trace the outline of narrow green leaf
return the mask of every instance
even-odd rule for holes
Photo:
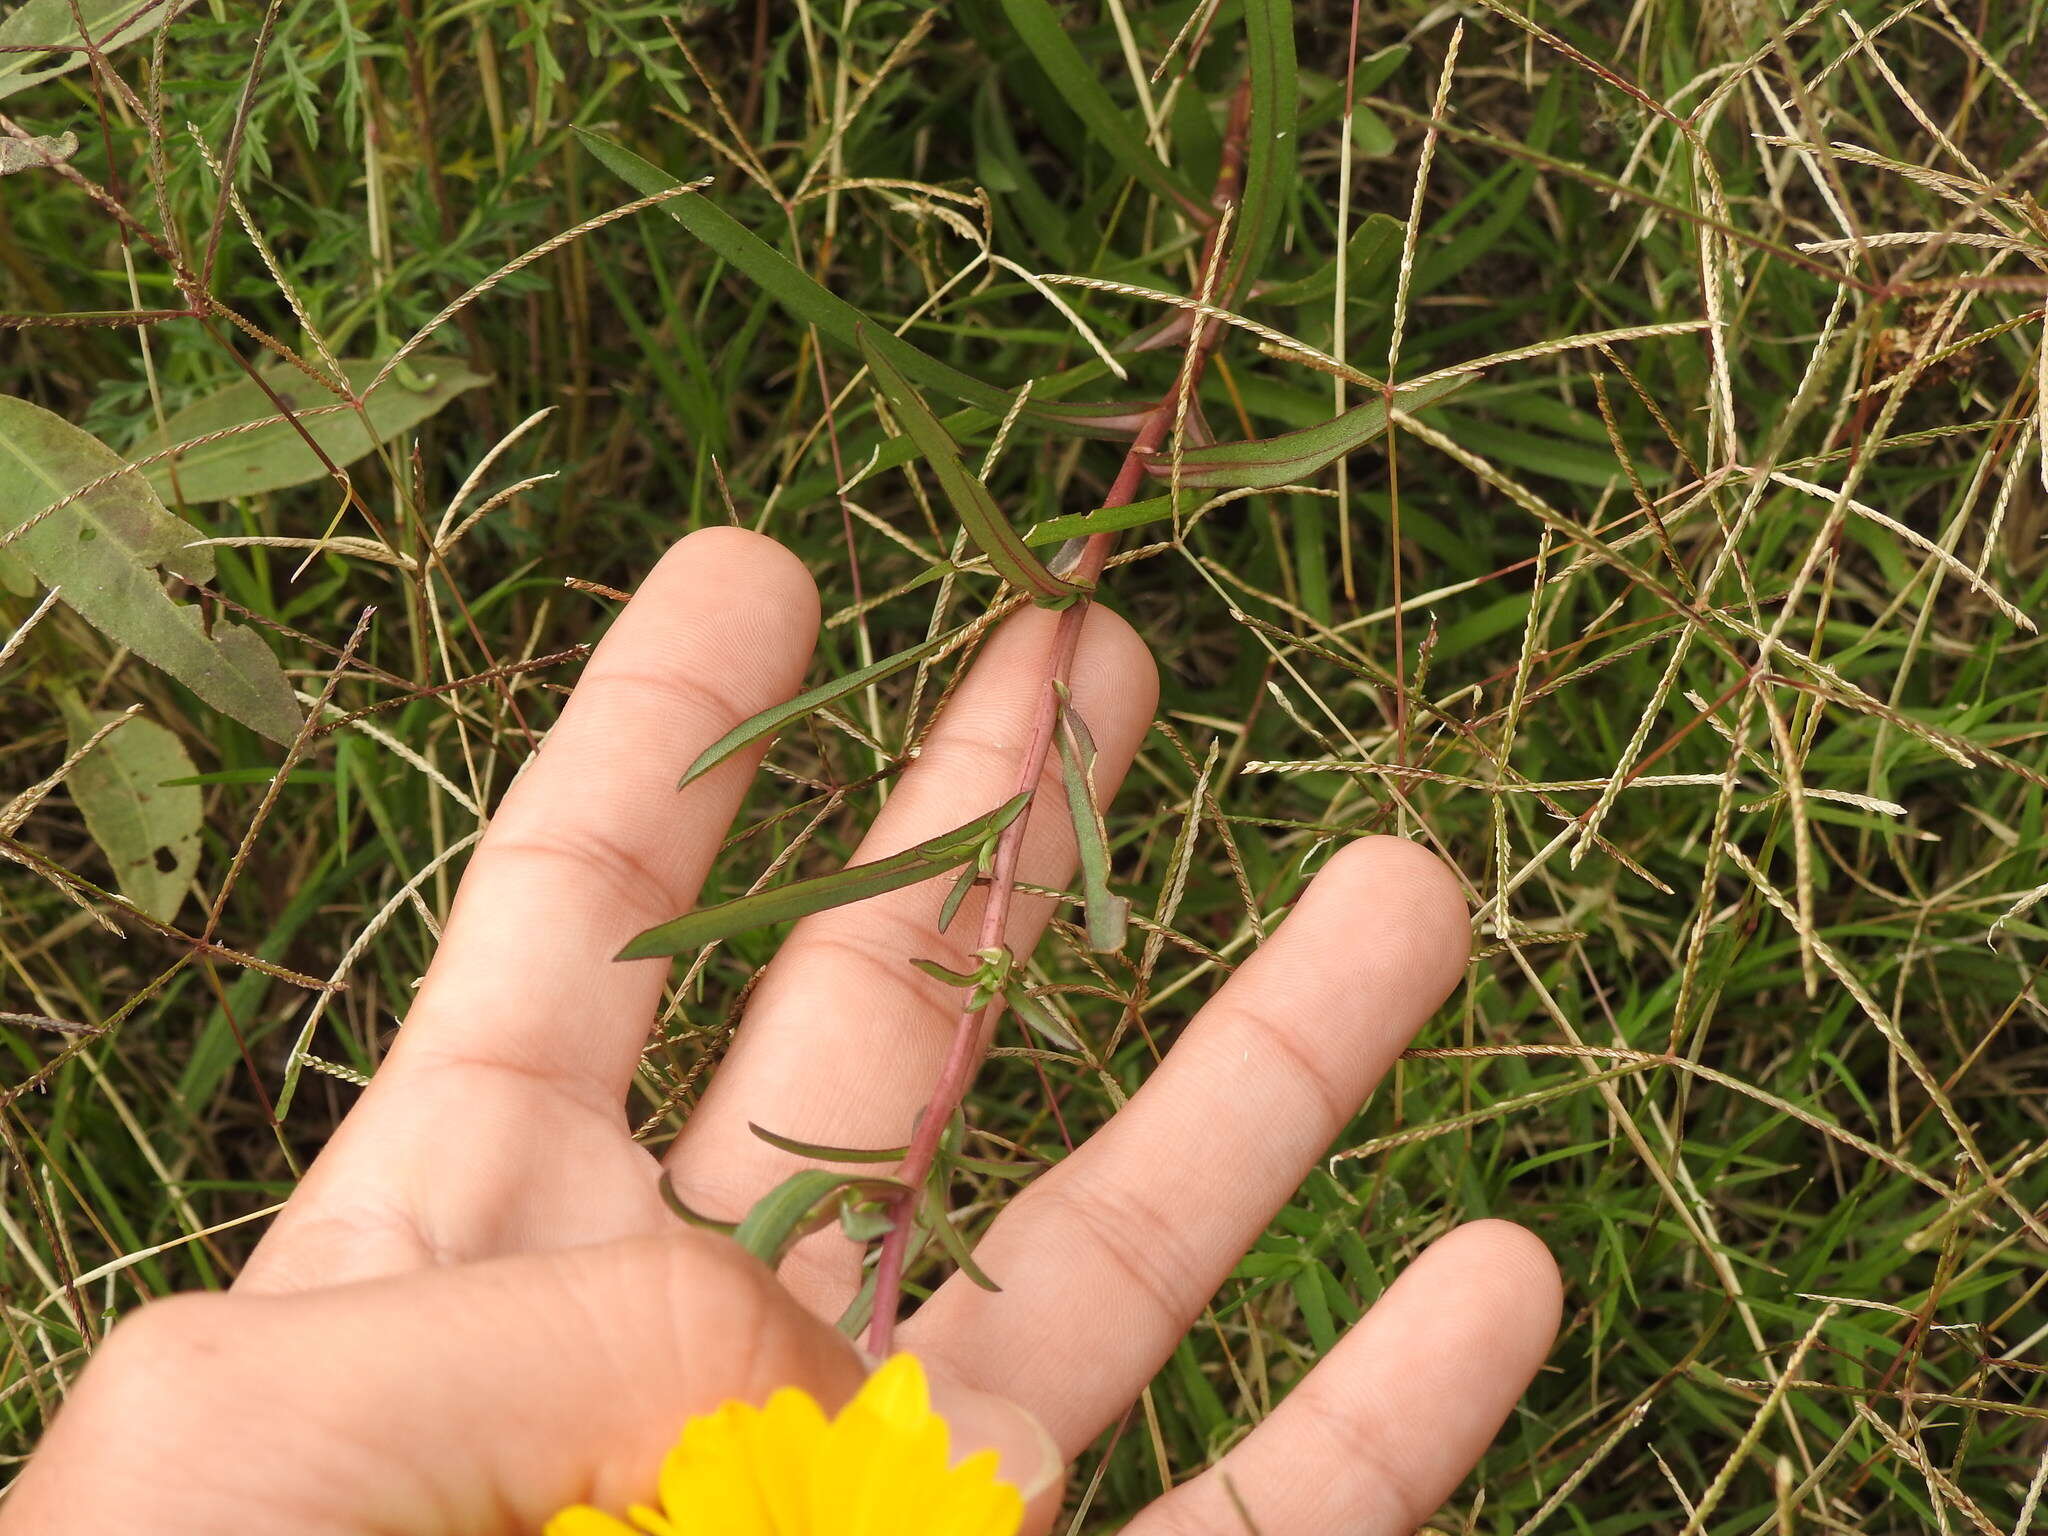
[[[658,1191],[665,1205],[671,1212],[693,1227],[730,1236],[736,1232],[739,1223],[718,1220],[698,1212],[686,1203],[674,1188],[670,1171],[664,1169],[659,1176]]]
[[[878,1164],[900,1162],[908,1153],[908,1147],[873,1149],[846,1148],[802,1141],[769,1130],[749,1121],[749,1131],[761,1140],[784,1151],[826,1162],[859,1164],[872,1163]]]
[[[1262,272],[1296,185],[1297,119],[1299,88],[1294,46],[1294,0],[1245,0],[1244,14],[1251,96],[1243,182],[1227,258],[1214,301],[1228,308]]]
[[[1002,576],[1046,608],[1064,607],[1091,589],[1051,574],[1029,549],[998,508],[986,486],[960,463],[952,437],[894,363],[873,345],[875,333],[862,326],[857,340],[881,393],[889,401],[904,435],[915,443],[974,543]]]
[[[395,372],[364,401],[363,416],[288,364],[279,363],[262,370],[264,379],[294,411],[320,411],[300,423],[336,466],[346,466],[427,419],[461,393],[490,381],[449,358],[421,355],[408,360],[425,387],[411,390]],[[277,420],[268,425],[215,440],[151,463],[144,470],[158,495],[190,504],[213,502],[322,480],[329,471],[289,421]],[[244,377],[172,415],[162,430],[138,451],[138,458],[229,428],[278,417],[277,407],[254,380]],[[352,390],[365,389],[383,366],[379,360],[342,360],[342,372]]]
[[[1379,438],[1387,428],[1385,402],[1377,396],[1317,426],[1262,439],[1218,445],[1181,454],[1177,479],[1182,486],[1207,489],[1231,487],[1265,488],[1301,482],[1338,458]],[[1403,410],[1413,413],[1444,399],[1473,382],[1470,376],[1451,376],[1421,386],[1397,387],[1397,401]],[[1147,471],[1162,478],[1175,473],[1173,461],[1160,454],[1148,460]]]
[[[914,957],[910,962],[914,968],[948,985],[965,989],[977,985],[981,979],[980,973],[956,971],[935,960]]]
[[[1023,537],[1027,546],[1038,547],[1104,532],[1119,531],[1171,518],[1173,511],[1171,494],[1128,503],[1122,506],[1098,508],[1087,512],[1063,515],[1034,525]]]
[[[1066,30],[1059,14],[1047,0],[1000,0],[1013,31],[1048,76],[1064,103],[1080,117],[1094,140],[1134,179],[1204,222],[1213,214],[1193,188],[1160,160],[1125,112],[1111,97]]]
[[[1005,991],[1005,999],[1022,1024],[1059,1049],[1080,1054],[1084,1047],[1053,1010],[1032,996],[1021,979],[1015,979]]]
[[[1065,685],[1054,683],[1059,696],[1058,746],[1070,817],[1077,840],[1089,949],[1099,953],[1119,952],[1125,943],[1130,903],[1114,894],[1109,887],[1110,862],[1106,829],[1095,785],[1096,746]]]
[[[763,290],[791,316],[850,349],[858,347],[856,332],[867,318],[705,198],[686,195],[658,205],[663,212]],[[1059,393],[1106,374],[1100,364],[1092,360],[1037,383],[1022,415],[1050,427],[1082,436],[1128,440],[1135,408],[1117,403],[1061,401]],[[1003,418],[1014,403],[1014,396],[935,358],[909,342],[884,331],[871,343],[918,384]],[[573,129],[591,155],[644,197],[671,190],[682,184],[630,150],[581,127]]]
[[[975,863],[969,863],[962,868],[942,907],[937,928],[942,934],[948,931],[965,897],[972,888],[981,872]]]
[[[1347,240],[1344,255],[1349,297],[1370,293],[1385,278],[1391,277],[1397,264],[1404,228],[1403,221],[1378,211],[1361,221]],[[1337,263],[1334,258],[1309,275],[1256,293],[1257,302],[1293,308],[1329,300],[1336,290]]]
[[[90,57],[81,47],[64,48],[82,42],[77,21],[82,17],[88,37],[104,52],[110,52],[149,32],[185,8],[184,0],[167,0],[153,7],[134,0],[26,0],[0,23],[0,49],[21,50],[0,52],[0,99],[84,66]]]
[[[904,1194],[907,1188],[900,1181],[868,1175],[845,1175],[826,1170],[804,1170],[785,1180],[754,1204],[732,1233],[735,1242],[773,1268],[797,1241],[834,1221],[847,1197],[883,1198]]]
[[[685,787],[741,749],[779,733],[785,727],[919,662],[957,639],[961,631],[955,629],[826,683],[747,719],[706,748],[684,773],[677,788]]]
[[[82,814],[89,833],[113,866],[116,888],[137,907],[162,922],[172,921],[184,900],[199,860],[203,797],[197,787],[170,782],[194,773],[194,765],[176,734],[151,719],[129,718],[77,764],[66,780],[66,788]],[[118,711],[87,711],[73,695],[60,698],[73,752],[83,747],[96,730],[125,717]]]
[[[616,959],[630,960],[687,953],[740,932],[800,917],[905,887],[974,860],[987,840],[997,835],[1023,812],[1031,796],[1022,793],[996,809],[953,830],[890,857],[748,895],[689,913],[642,932],[622,949]]]
[[[924,1219],[945,1251],[961,1272],[980,1288],[991,1293],[1000,1293],[1002,1289],[976,1262],[964,1237],[951,1221],[934,1186],[926,1197]]]
[[[866,318],[704,197],[686,195],[660,205],[661,210],[760,287],[798,321],[810,324],[850,348],[856,345],[856,330]],[[1008,411],[1011,395],[955,369],[902,340],[889,335],[874,342],[905,373],[953,397],[1000,414]],[[576,129],[587,151],[644,197],[677,188],[681,183],[633,152],[588,130]]]
[[[302,719],[290,685],[265,643],[253,631],[217,621],[208,632],[196,607],[173,602],[160,581],[158,567],[200,581],[213,572],[210,551],[187,547],[200,534],[166,510],[143,476],[97,439],[28,401],[0,395],[0,540],[88,484],[99,488],[40,519],[4,546],[46,586],[59,588],[71,609],[112,639],[177,679],[212,706],[276,741],[290,742]]]

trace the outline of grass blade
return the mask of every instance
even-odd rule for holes
[[[1294,45],[1292,0],[1246,0],[1244,16],[1250,77],[1250,113],[1243,184],[1229,251],[1215,300],[1226,308],[1262,270],[1281,225],[1283,213],[1296,185],[1297,108],[1299,88]]]
[[[775,735],[787,726],[919,662],[957,639],[961,632],[957,628],[833,680],[747,719],[706,748],[687,768],[677,786],[682,789],[743,748]]]
[[[870,328],[861,327],[857,339],[878,387],[893,409],[904,435],[911,439],[934,472],[946,496],[974,543],[1003,577],[1046,608],[1065,607],[1091,588],[1053,575],[1036,557],[997,507],[986,486],[961,464],[950,434],[883,350],[875,344],[878,338]]]
[[[1214,217],[1211,211],[1189,185],[1163,163],[1131,123],[1129,116],[1111,97],[1062,24],[1060,16],[1046,0],[1000,0],[1015,33],[1054,85],[1064,102],[1080,117],[1097,143],[1132,177],[1205,225]]]
[[[743,931],[801,917],[905,887],[976,859],[986,841],[1001,832],[1024,810],[1031,796],[1022,793],[996,809],[957,828],[890,857],[756,893],[688,913],[644,931],[627,944],[615,958],[629,960],[683,954]]]
[[[1385,401],[1377,396],[1332,419],[1314,426],[1264,439],[1218,445],[1181,454],[1177,462],[1158,454],[1148,461],[1148,471],[1161,477],[1176,473],[1179,485],[1194,488],[1263,488],[1298,483],[1340,457],[1380,437],[1386,429]],[[1443,400],[1470,381],[1464,377],[1447,377],[1410,387],[1396,387],[1397,404],[1410,414]]]

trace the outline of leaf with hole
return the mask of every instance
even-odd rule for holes
[[[71,159],[78,151],[79,141],[76,133],[68,131],[57,136],[32,136],[26,139],[0,138],[0,176],[61,164]]]
[[[48,586],[61,589],[63,602],[108,637],[174,677],[213,707],[280,743],[294,739],[302,718],[291,687],[267,646],[253,631],[218,621],[208,631],[197,608],[175,602],[163,588],[158,568],[195,580],[208,579],[214,568],[209,550],[188,547],[199,533],[166,510],[143,476],[97,439],[28,401],[0,395],[0,537],[6,551]]]
[[[879,389],[892,407],[903,434],[911,439],[933,472],[954,511],[975,543],[998,573],[1044,608],[1065,607],[1091,588],[1053,575],[1033,554],[996,505],[986,486],[960,463],[952,437],[893,362],[873,345],[874,333],[863,326],[857,339]]]
[[[1224,444],[1181,454],[1178,464],[1178,483],[1185,488],[1264,488],[1299,483],[1337,459],[1381,437],[1387,428],[1385,400],[1378,396],[1316,426],[1261,439]],[[1398,408],[1413,414],[1448,397],[1472,382],[1471,375],[1458,375],[1413,386],[1396,386]],[[1156,454],[1147,460],[1147,472],[1162,478],[1175,473],[1174,460]]]
[[[914,884],[978,858],[984,845],[1017,818],[1029,804],[1030,796],[1022,793],[996,809],[953,830],[890,857],[755,893],[689,913],[644,931],[625,946],[615,958],[629,960],[683,954],[739,933],[844,905]]]
[[[183,903],[199,860],[203,797],[198,787],[174,782],[195,772],[193,763],[176,734],[155,721],[114,711],[90,711],[68,693],[60,699],[73,753],[84,747],[98,729],[122,721],[73,767],[65,786],[84,819],[86,828],[113,868],[116,889],[139,909],[162,922],[170,923]]]
[[[814,688],[784,703],[762,711],[742,722],[704,750],[684,773],[677,787],[685,787],[737,752],[778,733],[787,726],[856,693],[919,662],[956,640],[962,631],[957,628]]]
[[[110,52],[146,34],[186,7],[182,0],[48,0],[26,0],[0,23],[0,53],[0,99],[88,64],[78,24],[83,19],[86,36],[103,52]]]
[[[138,458],[254,421],[268,423],[159,458],[144,467],[151,484],[162,497],[197,504],[272,491],[328,478],[327,468],[255,380],[244,377],[178,411],[138,452]],[[459,394],[491,381],[447,357],[416,355],[407,364],[423,385],[415,390],[402,382],[403,370],[395,372],[362,401],[362,413],[288,363],[277,363],[261,370],[262,378],[299,417],[299,423],[338,468],[354,462],[436,414]],[[352,392],[368,387],[384,365],[377,359],[342,360],[341,370]]]

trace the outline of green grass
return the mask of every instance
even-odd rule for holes
[[[1484,1214],[1533,1224],[1567,1271],[1567,1325],[1546,1371],[1440,1525],[1513,1533],[1677,1530],[1711,1489],[1708,1531],[2019,1531],[2040,1484],[2048,1403],[2048,1049],[2039,976],[2048,657],[2031,625],[2048,587],[2040,429],[2048,7],[1850,0],[1806,11],[1745,0],[1473,8],[1437,114],[1450,11],[1402,0],[1360,13],[1360,99],[1343,174],[1347,7],[1297,6],[1296,170],[1270,183],[1261,286],[1314,278],[1364,225],[1341,325],[1324,283],[1236,300],[1296,349],[1234,333],[1201,386],[1202,411],[1222,442],[1315,426],[1338,397],[1298,344],[1401,379],[1515,348],[1411,428],[1278,490],[1128,533],[1105,593],[1160,643],[1160,722],[1109,817],[1115,886],[1167,937],[1097,961],[1067,926],[1036,961],[1123,1090],[1337,840],[1376,829],[1418,836],[1455,860],[1479,911],[1469,984],[1310,1180],[1189,1337],[1113,1450],[1086,1520],[1107,1527],[1229,1444],[1430,1237]],[[659,209],[603,225],[526,266],[520,254],[632,197],[574,130],[614,139],[681,180],[857,310],[984,386],[1099,399],[1165,389],[1181,349],[1132,353],[1125,387],[1021,270],[1185,294],[1198,250],[1175,189],[1207,196],[1246,51],[1238,0],[1146,84],[1192,5],[1126,5],[1136,76],[1109,8],[1075,7],[1065,31],[1102,97],[1050,80],[990,0],[916,7],[687,6],[676,44],[661,6],[289,2],[244,117],[237,185],[302,309],[334,356],[383,359],[469,286],[506,274],[432,336],[432,353],[493,376],[351,469],[358,507],[327,481],[187,509],[216,538],[349,537],[292,581],[302,548],[222,546],[212,591],[262,619],[299,686],[316,693],[366,604],[381,611],[334,701],[363,719],[320,736],[274,795],[279,750],[57,608],[24,639],[0,687],[0,796],[33,786],[66,758],[65,698],[144,713],[178,735],[204,785],[197,882],[175,921],[195,936],[255,816],[264,820],[218,923],[220,944],[313,977],[351,961],[306,1047],[307,990],[137,925],[112,936],[48,872],[114,878],[62,789],[12,824],[0,921],[0,1008],[87,1028],[3,1027],[0,1421],[24,1450],[111,1317],[169,1289],[222,1284],[375,1063],[429,955],[476,812],[507,780],[623,588],[681,531],[737,516],[799,549],[827,595],[819,679],[900,649],[995,599],[986,568],[936,583],[956,530],[892,473],[832,495],[884,436],[855,363]],[[254,24],[246,9],[201,3],[174,24],[155,77],[147,39],[108,55],[135,102],[81,70],[0,100],[28,134],[79,133],[75,167],[107,200],[40,167],[0,179],[0,312],[43,315],[182,306],[164,259],[107,208],[203,257],[218,192],[192,134],[221,154],[237,125]],[[0,330],[0,384],[140,457],[159,421],[235,382],[260,345],[228,319]],[[1118,455],[1024,416],[989,479],[1018,528],[1098,505]],[[662,1137],[721,1047],[726,1006],[770,944],[733,942],[648,1056],[639,1110]],[[778,813],[876,762],[854,737],[830,730],[778,746],[718,893],[738,893],[803,822]],[[214,298],[270,337],[312,345],[232,213],[211,275]],[[1061,1138],[1028,1063],[997,1060],[970,1101],[973,1122],[1051,1158]],[[472,496],[551,472],[472,525],[425,579],[416,563],[462,480],[511,428],[545,408]],[[912,739],[938,694],[898,679],[846,708],[889,754]],[[1172,312],[1114,287],[1061,285],[1058,295],[1111,346]],[[1079,1061],[1051,1072],[1065,1126],[1078,1136],[1110,1111],[1104,1074]],[[860,796],[801,857],[820,870],[848,853]],[[972,467],[996,430],[987,409],[957,420]],[[161,115],[163,183],[156,189],[138,101]],[[36,603],[0,590],[0,640]],[[1569,337],[1671,327],[1601,349]]]

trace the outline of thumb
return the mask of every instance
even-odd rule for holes
[[[147,1308],[111,1335],[0,1513],[0,1532],[67,1533],[142,1528],[172,1536],[254,1528],[284,1536],[360,1536],[369,1531],[438,1536],[481,1530],[537,1530],[562,1507],[580,1502],[614,1510],[653,1499],[657,1469],[685,1421],[734,1399],[759,1403],[780,1386],[800,1386],[832,1413],[859,1389],[866,1366],[848,1342],[797,1304],[761,1265],[722,1237],[682,1230],[673,1234],[449,1267],[287,1296],[192,1295]],[[1009,1468],[1021,1432],[986,1401],[964,1402],[955,1442],[964,1452],[991,1436]]]

